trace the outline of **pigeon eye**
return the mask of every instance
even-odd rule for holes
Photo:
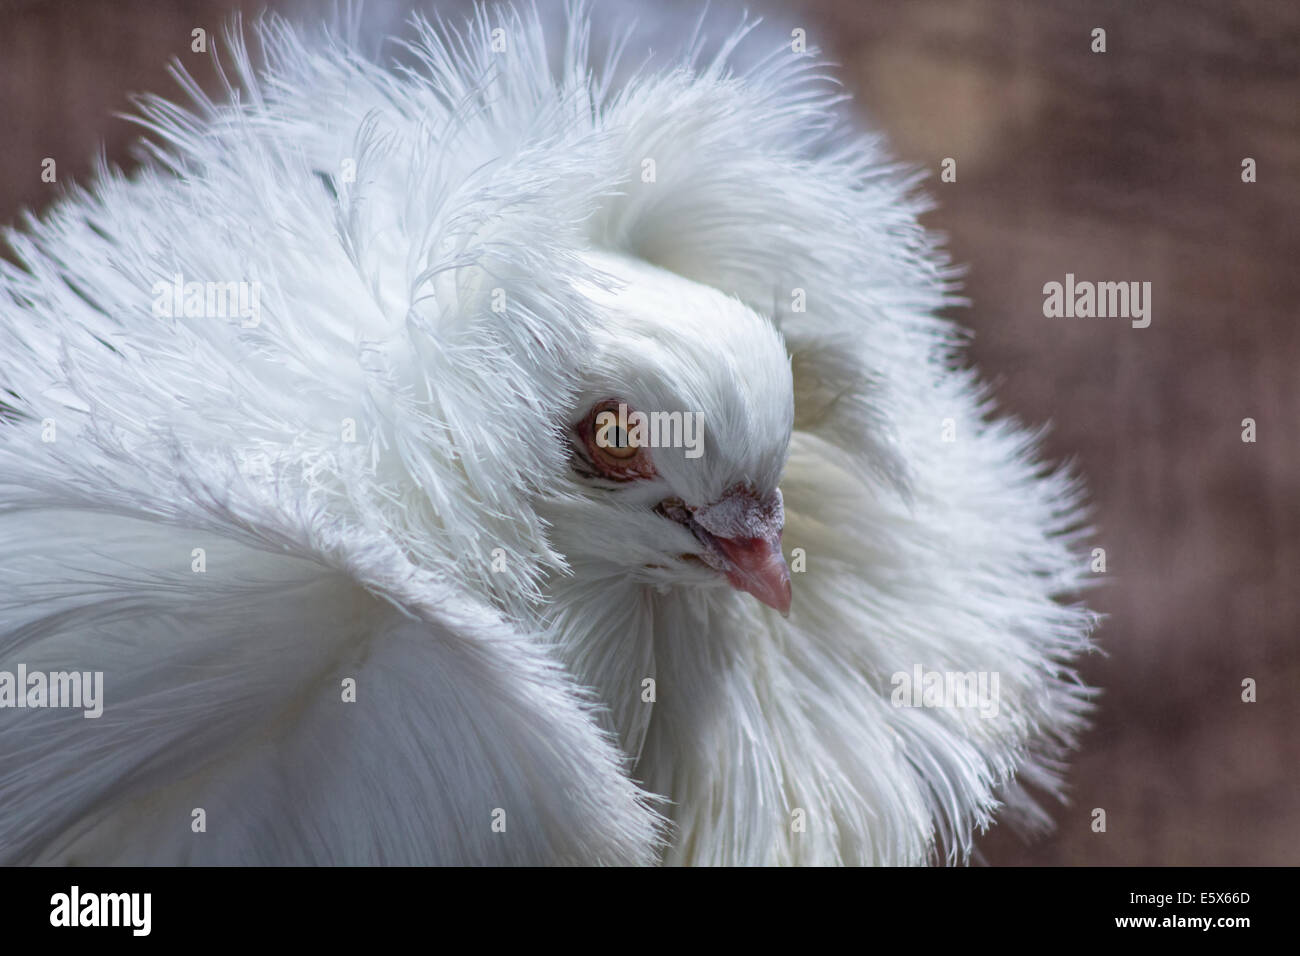
[[[603,451],[606,456],[621,460],[629,459],[636,455],[638,448],[627,431],[618,425],[612,412],[605,412],[596,420],[594,437],[597,447]]]
[[[626,481],[652,477],[656,474],[647,449],[641,442],[635,426],[635,414],[625,403],[612,399],[598,403],[576,429],[595,472],[602,477],[617,481]]]

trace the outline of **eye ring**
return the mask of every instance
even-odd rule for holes
[[[599,476],[614,481],[629,481],[654,477],[656,473],[647,447],[636,442],[635,431],[627,430],[627,417],[633,413],[626,403],[616,399],[607,399],[597,403],[575,429],[590,462]]]

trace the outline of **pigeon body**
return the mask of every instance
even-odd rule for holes
[[[1085,584],[1079,481],[1037,461],[1034,437],[992,411],[975,375],[957,365],[958,331],[935,313],[951,302],[951,270],[918,222],[914,181],[844,119],[817,60],[782,46],[742,66],[743,29],[706,59],[697,45],[632,71],[591,57],[588,21],[579,10],[555,22],[501,6],[450,34],[417,20],[402,70],[366,57],[351,35],[260,23],[261,72],[234,37],[230,102],[141,103],[154,146],[131,177],[108,169],[8,236],[15,262],[0,262],[0,671],[103,672],[103,716],[52,707],[0,708],[0,860],[9,863],[909,863],[963,859],[995,814],[1042,822],[1023,785],[1054,793],[1091,696],[1072,670],[1095,620],[1073,597]],[[996,714],[899,695],[899,676],[923,672],[997,675]],[[656,435],[635,433],[635,412],[663,425]]]

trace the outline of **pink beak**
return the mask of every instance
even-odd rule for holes
[[[729,565],[724,571],[732,587],[752,595],[764,604],[775,609],[784,616],[788,616],[792,601],[792,590],[790,572],[781,550],[781,537],[779,531],[775,536],[764,538],[715,538],[713,542],[725,557]]]
[[[783,501],[779,488],[761,500],[756,493],[743,485],[734,487],[711,505],[695,511],[689,520],[697,535],[711,547],[713,553],[704,559],[724,573],[734,588],[752,595],[764,604],[787,616],[792,602],[791,572],[781,552],[781,539],[784,523]]]

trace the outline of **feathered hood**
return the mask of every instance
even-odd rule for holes
[[[228,101],[210,102],[191,83],[192,110],[146,97],[139,112],[154,141],[146,165],[129,176],[109,169],[7,237],[19,264],[0,262],[0,570],[0,660],[100,668],[111,674],[103,735],[48,717],[57,752],[31,754],[31,725],[0,725],[0,755],[27,755],[1,778],[0,856],[221,859],[224,852],[156,843],[139,802],[148,793],[265,809],[303,792],[263,771],[347,738],[334,716],[303,719],[316,683],[336,698],[339,676],[378,667],[370,698],[392,692],[391,711],[349,745],[374,751],[339,764],[358,777],[432,760],[484,730],[463,717],[437,741],[425,729],[452,706],[503,709],[495,735],[516,735],[508,785],[483,783],[411,822],[360,781],[291,825],[268,810],[258,817],[269,858],[344,860],[455,859],[718,862],[923,862],[937,853],[961,860],[1002,803],[1031,814],[1022,781],[1053,791],[1089,698],[1072,670],[1094,618],[1068,598],[1085,584],[1077,481],[1038,462],[1033,435],[992,414],[986,392],[959,363],[960,332],[936,312],[951,304],[951,268],[917,221],[916,179],[847,123],[821,60],[738,30],[709,58],[697,44],[636,69],[591,60],[584,12],[554,19],[494,6],[454,31],[416,20],[393,61],[365,57],[346,23],[327,33],[259,22],[260,71],[235,30],[221,55],[230,75]],[[626,619],[583,620],[574,613],[583,582],[536,503],[565,498],[563,425],[579,397],[581,358],[602,318],[582,288],[600,280],[583,254],[593,248],[627,253],[737,298],[775,323],[791,358],[795,420],[782,487],[787,552],[801,551],[789,620],[729,593],[665,594],[636,583]],[[999,675],[997,717],[958,707],[899,706],[896,675],[917,670]],[[533,796],[536,834],[509,852],[471,831],[510,787]],[[583,641],[625,646],[628,677],[654,677],[658,699],[628,717],[627,683],[580,666],[571,647]],[[236,317],[167,315],[189,283],[242,282],[257,306]],[[301,846],[369,811],[393,832],[312,851]],[[460,786],[446,763],[402,778],[412,797]],[[432,682],[445,697],[427,705],[413,673],[452,661],[465,670]],[[398,611],[373,631],[409,654],[360,648],[377,607]],[[287,743],[263,755],[268,699]],[[320,569],[363,595],[329,602]],[[239,783],[207,784],[217,753]],[[429,651],[410,623],[435,628],[446,647]],[[192,737],[217,714],[247,705],[240,718]],[[203,548],[207,567],[196,589],[193,550]],[[472,700],[470,678],[497,689]],[[561,755],[537,770],[538,746]]]

